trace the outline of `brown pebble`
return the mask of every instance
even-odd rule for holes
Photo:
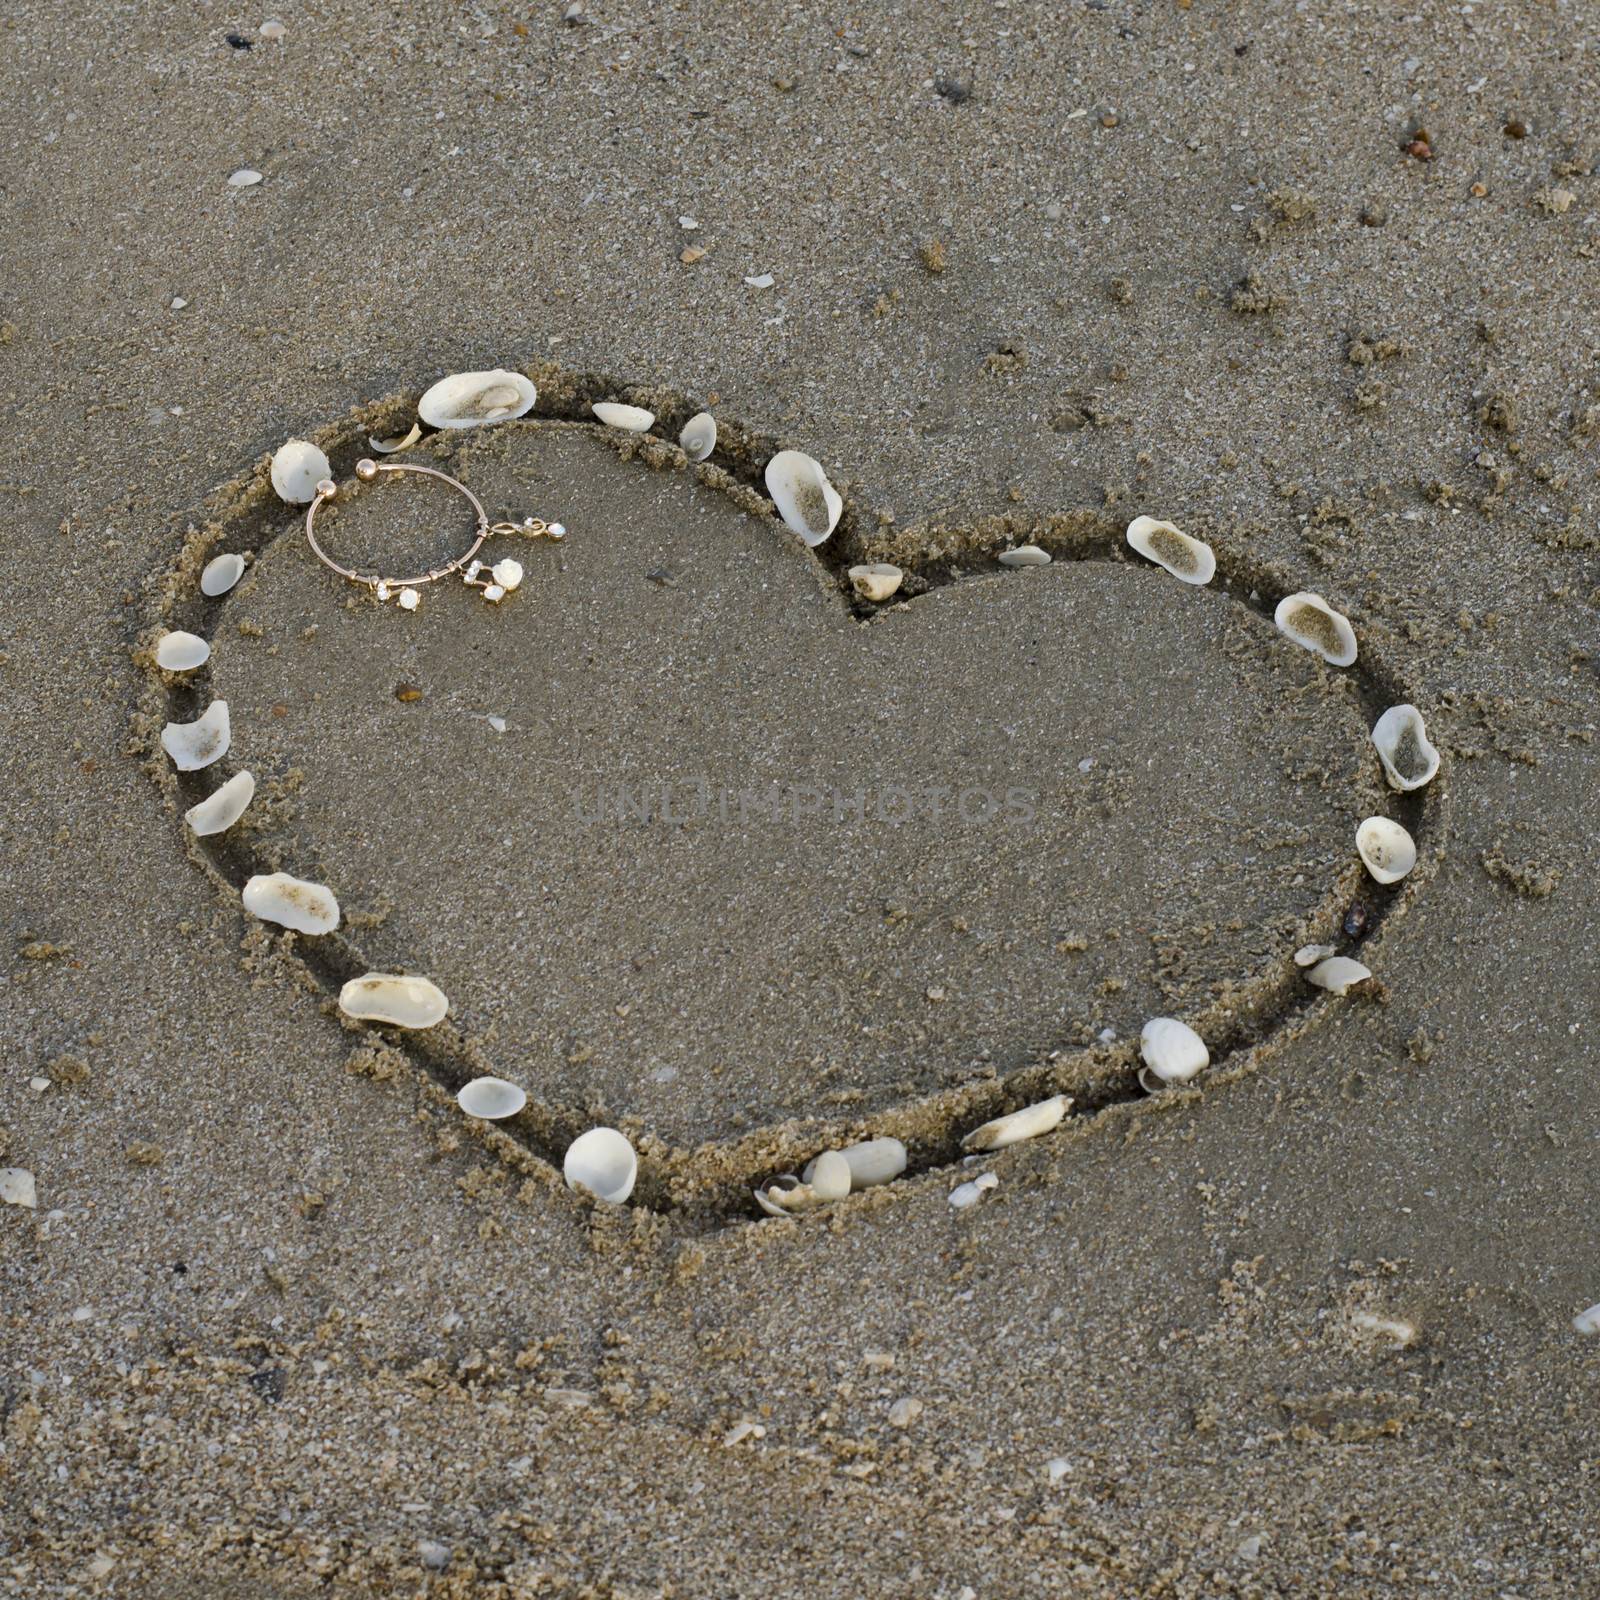
[[[397,700],[403,703],[412,703],[424,698],[424,690],[416,685],[402,682],[395,686],[394,695]]]
[[[1434,152],[1429,141],[1423,137],[1419,136],[1411,141],[1405,148],[1408,155],[1419,161],[1430,161],[1434,159]]]
[[[680,263],[687,265],[692,265],[703,259],[708,253],[707,248],[693,245],[685,248],[679,255]]]
[[[1487,186],[1481,182],[1476,182],[1471,185],[1469,193],[1476,198],[1484,198],[1488,193]]]
[[[273,705],[270,709],[270,715],[275,719],[282,719],[288,715],[288,708],[286,704],[279,703]]]
[[[1518,141],[1526,138],[1529,130],[1525,121],[1520,118],[1513,117],[1507,120],[1502,129],[1504,136]]]

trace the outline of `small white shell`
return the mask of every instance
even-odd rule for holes
[[[228,186],[235,189],[242,189],[252,187],[262,182],[262,174],[257,170],[248,167],[238,169],[231,174],[227,181]]]
[[[202,571],[200,585],[202,593],[208,597],[218,597],[228,592],[237,584],[245,569],[244,557],[236,553],[224,553],[213,558]]]
[[[1208,584],[1215,573],[1215,556],[1209,545],[1184,533],[1173,524],[1146,516],[1140,516],[1130,523],[1126,531],[1126,541],[1136,552],[1159,565],[1181,581],[1194,585]]]
[[[1354,630],[1346,617],[1334,610],[1319,596],[1310,592],[1296,592],[1280,601],[1274,613],[1274,621],[1279,631],[1299,645],[1323,657],[1330,665],[1347,668],[1357,660],[1358,647]]]
[[[849,1145],[837,1153],[843,1157],[850,1169],[852,1189],[858,1190],[888,1182],[901,1174],[907,1166],[907,1149],[901,1140],[890,1137],[881,1137]],[[821,1157],[804,1168],[802,1180],[809,1184],[814,1180]]]
[[[801,1209],[804,1202],[810,1199],[811,1190],[792,1174],[786,1174],[770,1181],[754,1191],[754,1197],[761,1208],[766,1214],[777,1217],[788,1217],[791,1213],[789,1202],[793,1197],[796,1209]]]
[[[482,1120],[498,1120],[514,1116],[522,1110],[526,1103],[527,1095],[519,1086],[497,1077],[485,1076],[472,1080],[458,1092],[457,1101],[464,1114]]]
[[[0,1203],[36,1210],[37,1203],[36,1186],[33,1174],[26,1169],[11,1167],[0,1169]]]
[[[630,432],[643,432],[651,427],[655,419],[654,413],[644,408],[617,402],[597,402],[591,408],[595,416],[606,425]]]
[[[251,772],[244,770],[237,773],[206,798],[187,810],[183,819],[197,836],[209,836],[225,831],[235,823],[251,803],[255,790],[255,781]]]
[[[812,457],[800,451],[784,450],[773,456],[766,467],[763,479],[782,520],[811,547],[819,546],[832,534],[842,512],[843,502],[819,463]]]
[[[1033,544],[1027,544],[1000,553],[997,558],[1000,564],[1009,567],[1041,566],[1051,564],[1052,558],[1048,552]]]
[[[970,1151],[1000,1150],[1014,1144],[1049,1132],[1061,1123],[1071,1103],[1067,1096],[1060,1094],[992,1120],[975,1129],[962,1139],[962,1149]]]
[[[494,564],[491,570],[495,583],[508,592],[517,589],[523,580],[525,570],[515,559],[505,558]]]
[[[425,1029],[435,1026],[448,1012],[448,999],[430,980],[421,977],[370,972],[347,982],[341,988],[338,1003],[343,1013],[357,1020],[386,1023],[409,1029]]]
[[[417,441],[421,433],[421,423],[417,420],[406,434],[386,440],[380,440],[375,437],[369,437],[369,447],[377,453],[395,453],[405,450]]]
[[[271,459],[270,476],[273,489],[284,501],[295,504],[309,504],[316,496],[318,482],[331,478],[331,466],[327,456],[320,448],[304,440],[290,439],[275,452]]]
[[[1586,1335],[1600,1334],[1600,1303],[1596,1303],[1572,1318],[1572,1326],[1576,1332]]]
[[[437,381],[421,397],[418,407],[420,420],[429,426],[441,429],[462,429],[521,417],[533,407],[537,397],[536,386],[522,374],[500,369],[453,374]]]
[[[701,462],[708,458],[715,448],[718,430],[716,420],[710,412],[702,411],[689,419],[680,433],[679,444],[689,459],[694,462]]]
[[[1371,970],[1359,961],[1343,956],[1333,956],[1323,960],[1307,972],[1308,982],[1341,997],[1352,987],[1372,978]]]
[[[244,908],[256,917],[308,934],[316,935],[331,932],[339,925],[340,911],[335,897],[326,886],[279,872],[251,877],[243,887],[242,898]]]
[[[157,666],[166,671],[179,672],[190,671],[204,664],[209,658],[211,648],[208,642],[195,634],[180,630],[164,633],[157,643],[154,654]]]
[[[189,723],[167,722],[161,733],[161,743],[179,771],[200,770],[221,758],[228,750],[231,740],[231,731],[227,701],[215,699],[199,719]]]
[[[1391,884],[1399,881],[1412,871],[1417,861],[1417,850],[1411,834],[1400,824],[1386,817],[1375,816],[1364,819],[1355,833],[1357,849],[1369,873],[1379,884]]]
[[[873,603],[881,603],[888,600],[900,589],[904,576],[902,569],[890,563],[874,563],[850,567],[847,574],[855,592],[859,597]]]
[[[1336,946],[1327,944],[1308,944],[1296,950],[1294,957],[1296,965],[1303,968],[1313,966],[1336,953]]]
[[[1414,705],[1404,703],[1390,708],[1380,716],[1372,731],[1371,740],[1376,748],[1387,780],[1392,788],[1404,792],[1424,787],[1437,774],[1440,764],[1440,752],[1428,741],[1423,717]]]
[[[623,1134],[610,1127],[596,1127],[579,1136],[567,1149],[562,1170],[569,1188],[586,1190],[605,1203],[622,1204],[633,1191],[637,1173],[637,1157],[634,1148]]]
[[[851,1192],[853,1179],[849,1162],[840,1151],[828,1151],[818,1156],[810,1166],[807,1181],[818,1200],[826,1202],[843,1198]]]
[[[948,1196],[948,1202],[951,1207],[958,1210],[973,1206],[980,1200],[985,1192],[997,1187],[1000,1181],[997,1174],[991,1171],[982,1173],[976,1178],[958,1185]]]
[[[1209,1051],[1202,1038],[1193,1028],[1176,1018],[1160,1017],[1148,1020],[1142,1028],[1140,1041],[1141,1055],[1148,1073],[1163,1087],[1186,1084],[1210,1063]],[[1141,1080],[1148,1090],[1149,1086],[1142,1072]]]

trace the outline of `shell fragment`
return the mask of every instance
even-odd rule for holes
[[[1126,531],[1126,541],[1136,552],[1159,565],[1181,581],[1194,585],[1208,584],[1215,573],[1215,556],[1209,545],[1184,533],[1173,524],[1142,515],[1130,523]]]
[[[1072,1102],[1066,1095],[1060,1094],[987,1122],[966,1135],[962,1141],[962,1148],[968,1151],[983,1151],[998,1150],[1051,1131],[1061,1123]]]
[[[225,755],[231,742],[231,731],[227,701],[215,699],[199,719],[189,723],[168,722],[162,730],[161,744],[179,771],[202,770]]]
[[[193,833],[202,837],[224,832],[235,823],[251,803],[255,790],[255,781],[251,772],[242,769],[210,795],[186,811],[184,820]]]
[[[1274,611],[1274,623],[1281,633],[1304,648],[1319,655],[1332,666],[1349,667],[1357,660],[1358,649],[1355,633],[1347,618],[1330,607],[1322,597],[1310,592],[1297,592],[1282,599]]]
[[[765,469],[764,482],[784,523],[811,547],[819,546],[832,534],[842,513],[843,502],[818,461],[801,451],[785,450],[773,456]]]
[[[595,416],[605,425],[629,432],[643,432],[648,430],[655,421],[655,414],[645,408],[617,402],[596,402],[591,408]]]
[[[421,977],[370,972],[343,984],[339,996],[339,1008],[355,1020],[385,1023],[409,1029],[425,1029],[435,1026],[448,1012],[448,1000],[441,990],[429,980]]]
[[[1407,792],[1424,787],[1437,774],[1440,764],[1439,750],[1428,740],[1423,716],[1414,705],[1403,703],[1387,709],[1374,725],[1371,736],[1389,785],[1395,790]]]
[[[156,644],[154,655],[157,666],[165,671],[184,672],[196,669],[209,659],[211,648],[206,640],[190,632],[175,630],[164,634]]]
[[[329,933],[339,925],[340,911],[336,898],[326,886],[279,872],[251,877],[244,886],[242,897],[244,908],[254,916],[306,934],[317,935]]]
[[[1371,970],[1362,963],[1351,958],[1342,956],[1333,956],[1323,960],[1306,972],[1309,983],[1342,997],[1350,988],[1370,980],[1372,976]]]

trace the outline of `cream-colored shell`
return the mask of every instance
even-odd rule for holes
[[[1336,953],[1336,946],[1329,944],[1308,944],[1297,949],[1294,955],[1295,964],[1302,968],[1314,966],[1323,960]]]
[[[1575,1331],[1584,1335],[1593,1335],[1600,1334],[1600,1302],[1573,1316],[1572,1325]]]
[[[1341,997],[1351,988],[1372,978],[1371,970],[1362,963],[1351,958],[1342,956],[1334,956],[1323,960],[1307,972],[1307,979],[1314,985]]]
[[[605,425],[629,432],[643,432],[649,429],[655,421],[655,414],[648,409],[624,403],[614,402],[596,402],[591,408],[595,416]]]
[[[856,594],[861,598],[875,604],[887,601],[900,589],[904,576],[902,569],[890,563],[874,563],[854,566],[848,569],[847,575]]]
[[[384,440],[369,436],[369,447],[377,453],[397,453],[407,449],[418,440],[421,434],[421,424],[420,420],[413,423],[410,429],[403,435]]]
[[[421,397],[418,407],[420,420],[431,427],[450,430],[470,428],[517,418],[528,412],[535,403],[538,394],[535,385],[522,374],[502,369],[491,369],[449,375],[435,382]]]
[[[975,1129],[962,1139],[962,1148],[968,1151],[998,1150],[1051,1131],[1061,1123],[1072,1102],[1066,1095],[1058,1095],[992,1120]]]
[[[310,935],[327,934],[339,925],[340,911],[336,898],[326,886],[279,873],[252,876],[243,887],[242,896],[244,908],[254,916]]]
[[[716,444],[718,432],[716,420],[710,412],[702,411],[690,418],[680,433],[679,444],[691,462],[702,462],[712,454]]]
[[[1156,563],[1183,582],[1194,585],[1208,584],[1215,573],[1216,564],[1213,551],[1208,544],[1185,533],[1173,524],[1141,515],[1130,523],[1126,531],[1126,542],[1139,554]]]
[[[897,1138],[881,1137],[856,1143],[845,1147],[837,1153],[843,1157],[849,1167],[853,1189],[858,1190],[888,1182],[904,1172],[908,1159],[906,1146]],[[800,1180],[810,1184],[816,1173],[819,1158],[806,1166]]]
[[[517,1085],[493,1076],[482,1076],[466,1084],[457,1094],[458,1105],[466,1115],[482,1120],[498,1120],[514,1116],[526,1105],[527,1094]]]
[[[157,666],[166,671],[177,672],[191,671],[202,665],[209,659],[211,648],[208,642],[195,634],[181,630],[174,630],[163,634],[156,644],[154,656]]]
[[[962,1210],[975,1205],[982,1197],[984,1193],[997,1187],[1000,1181],[998,1175],[991,1171],[982,1173],[976,1178],[958,1185],[948,1196],[948,1203],[953,1209]]]
[[[633,1146],[618,1130],[607,1127],[596,1127],[579,1136],[568,1148],[563,1162],[563,1172],[568,1188],[586,1190],[602,1202],[621,1205],[632,1194],[637,1174],[637,1156]]]
[[[244,572],[246,564],[242,555],[230,552],[221,554],[211,559],[203,569],[200,582],[201,591],[205,596],[215,598],[227,593],[235,586]]]
[[[0,1203],[28,1209],[37,1209],[37,1195],[34,1175],[28,1169],[9,1167],[0,1169]]]
[[[1052,561],[1050,554],[1035,544],[1028,544],[999,553],[997,559],[1001,565],[1013,568],[1049,565]]]
[[[1356,849],[1370,874],[1379,884],[1390,884],[1400,881],[1413,870],[1417,859],[1417,850],[1411,834],[1400,824],[1386,817],[1374,816],[1365,819],[1356,830]]]
[[[819,463],[801,451],[785,450],[774,455],[765,467],[764,482],[782,520],[811,547],[819,546],[832,534],[842,513],[843,501]]]
[[[1141,1083],[1150,1091],[1146,1074],[1164,1088],[1186,1084],[1210,1063],[1209,1051],[1202,1038],[1192,1027],[1176,1018],[1158,1017],[1147,1021],[1141,1030],[1140,1047],[1145,1069],[1141,1074]]]
[[[233,825],[248,807],[255,793],[255,781],[250,770],[241,770],[211,794],[185,812],[184,821],[197,836],[208,836],[223,832]]]
[[[231,730],[227,701],[214,700],[200,718],[188,723],[171,722],[165,725],[160,736],[163,747],[179,771],[202,770],[225,755],[231,742]]]
[[[409,1029],[425,1029],[435,1026],[448,1013],[448,999],[430,980],[422,977],[370,972],[343,984],[338,1001],[341,1010],[356,1020],[385,1023]]]
[[[1428,739],[1423,716],[1414,705],[1403,703],[1387,709],[1374,726],[1371,736],[1389,785],[1398,791],[1407,792],[1422,788],[1437,774],[1440,764],[1440,754]]]
[[[1352,666],[1357,659],[1358,649],[1355,633],[1347,618],[1335,610],[1319,595],[1302,591],[1284,597],[1275,609],[1274,622],[1279,631],[1304,648],[1322,656],[1329,664],[1340,667]]]
[[[275,452],[271,459],[270,476],[273,489],[286,503],[307,504],[316,497],[318,483],[331,477],[331,468],[328,457],[321,449],[305,440],[290,439]]]

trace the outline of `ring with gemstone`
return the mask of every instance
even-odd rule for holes
[[[523,567],[510,557],[490,564],[478,558],[478,552],[491,534],[562,540],[567,532],[560,522],[548,522],[529,516],[520,522],[504,521],[491,524],[482,503],[464,484],[437,469],[410,463],[380,463],[365,457],[356,463],[356,477],[364,483],[373,482],[380,473],[417,473],[441,480],[465,496],[475,512],[474,539],[469,549],[446,564],[412,577],[389,577],[377,572],[365,573],[341,565],[327,554],[316,538],[314,524],[318,509],[337,495],[339,486],[329,477],[320,481],[307,511],[305,530],[308,543],[319,560],[337,575],[371,590],[381,603],[393,598],[401,609],[414,612],[420,604],[421,587],[460,572],[466,584],[481,591],[485,600],[496,604],[523,582]]]

